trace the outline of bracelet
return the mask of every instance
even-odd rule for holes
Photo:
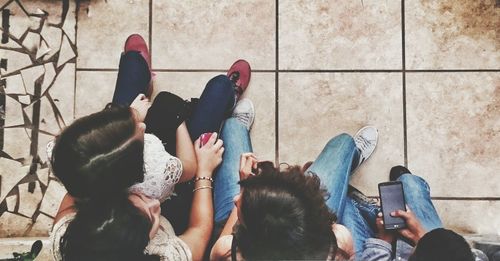
[[[194,182],[196,182],[202,180],[207,180],[213,183],[213,181],[214,181],[212,177],[209,177],[204,176],[200,177],[196,177],[194,180]]]
[[[194,192],[198,190],[205,189],[213,189],[213,187],[211,186],[200,186],[200,187],[193,189],[192,193],[193,192]]]

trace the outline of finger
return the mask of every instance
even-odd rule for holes
[[[376,215],[381,218],[383,217],[383,213],[381,212],[380,212]]]
[[[259,168],[258,167],[258,160],[256,159],[254,159],[252,164],[252,168],[255,169]]]
[[[199,137],[196,141],[195,139],[194,146],[196,148],[200,148],[200,139]]]
[[[215,143],[218,137],[218,136],[217,132],[213,132],[209,139],[210,140],[206,143],[209,144],[207,143],[213,144]]]
[[[223,141],[220,139],[218,139],[213,146],[215,150],[218,150],[223,147]]]
[[[143,94],[142,93],[138,94],[139,95],[135,98],[140,101],[141,100],[143,100],[146,96]]]
[[[410,218],[410,214],[407,212],[402,210],[398,210],[396,211],[391,213],[391,216],[396,217],[400,217],[404,219],[406,219]]]
[[[248,173],[250,173],[252,168],[253,162],[250,160],[246,160],[244,167],[244,170]]]
[[[240,168],[240,172],[244,169],[245,163],[246,162],[246,158],[244,154],[241,154],[240,159],[240,166],[239,164]]]

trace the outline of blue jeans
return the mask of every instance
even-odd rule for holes
[[[215,223],[220,222],[228,218],[234,206],[233,199],[240,192],[239,179],[239,167],[241,154],[253,151],[251,142],[249,132],[241,122],[235,118],[230,118],[226,120],[221,133],[221,139],[223,140],[225,150],[223,156],[223,160],[220,166],[214,176],[214,205]]]
[[[404,174],[397,179],[403,183],[404,196],[406,203],[425,229],[427,231],[442,227],[442,223],[431,200],[429,186],[425,180],[418,176],[410,174]],[[363,250],[364,241],[368,238],[375,237],[375,229],[374,225],[378,208],[377,206],[365,202],[349,199],[344,212],[344,225],[349,229],[352,234],[355,248],[356,256],[360,256]]]
[[[320,179],[322,184],[326,189],[330,196],[326,199],[326,203],[330,210],[336,214],[338,219],[338,223],[342,223],[344,209],[346,204],[347,191],[349,183],[349,179],[353,166],[356,166],[359,159],[359,154],[353,139],[349,134],[340,134],[329,141],[320,154],[310,167],[306,171],[307,174],[316,174]]]

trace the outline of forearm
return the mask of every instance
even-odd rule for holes
[[[179,237],[190,247],[193,256],[193,260],[201,260],[210,238],[213,227],[213,212],[212,193],[212,189],[204,187],[212,187],[211,181],[206,180],[196,181],[195,188],[201,188],[193,191],[193,198],[188,229]],[[202,177],[203,176],[212,176],[208,174],[199,172],[196,176]]]
[[[220,235],[220,237],[227,235],[231,235],[234,227],[238,220],[237,212],[237,208],[235,207],[234,206],[225,225]]]
[[[197,169],[197,164],[195,152],[189,133],[186,126],[184,121],[178,128],[176,132],[176,150],[177,156],[181,161],[183,165],[183,173],[181,177],[179,182],[185,182],[191,180],[195,176]]]

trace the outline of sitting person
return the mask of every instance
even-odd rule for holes
[[[396,232],[385,230],[381,212],[376,219],[376,238],[366,238],[361,259],[366,261],[375,260],[379,261],[386,260],[437,261],[469,261],[480,260],[481,255],[475,256],[464,238],[451,230],[444,229],[441,221],[431,200],[429,187],[425,180],[420,177],[411,174],[409,170],[402,166],[396,166],[391,169],[390,178],[391,182],[397,180],[402,182],[404,191],[405,200],[408,206],[408,211],[401,210],[391,213],[392,216],[404,219],[407,227]],[[366,227],[366,215],[357,217],[352,223],[358,222],[358,225]],[[375,231],[369,231],[366,233],[375,233]]]
[[[137,193],[128,193],[123,191],[105,198],[92,198],[84,202],[77,202],[76,209],[61,205],[62,209],[67,209],[56,217],[57,221],[51,234],[52,249],[54,260],[69,260],[73,261],[84,260],[128,260],[132,261],[153,260],[201,260],[203,256],[212,232],[213,220],[209,217],[213,216],[212,197],[212,172],[221,162],[224,149],[221,140],[217,140],[217,134],[213,134],[205,145],[201,146],[199,138],[195,143],[195,148],[198,167],[195,177],[196,183],[193,193],[192,211],[190,216],[188,229],[177,238],[171,225],[165,217],[161,216],[161,210],[159,201]]]
[[[353,242],[349,232],[338,223],[342,222],[350,174],[369,157],[375,148],[378,136],[375,127],[366,127],[359,131],[354,138],[344,133],[330,140],[316,160],[305,171],[298,167],[290,167],[282,172],[270,163],[258,162],[252,151],[250,139],[248,134],[249,126],[228,120],[225,124],[221,136],[227,149],[223,157],[223,161],[215,176],[214,204],[216,225],[226,224],[212,249],[210,259],[217,260],[321,259],[349,260],[354,256]]]

